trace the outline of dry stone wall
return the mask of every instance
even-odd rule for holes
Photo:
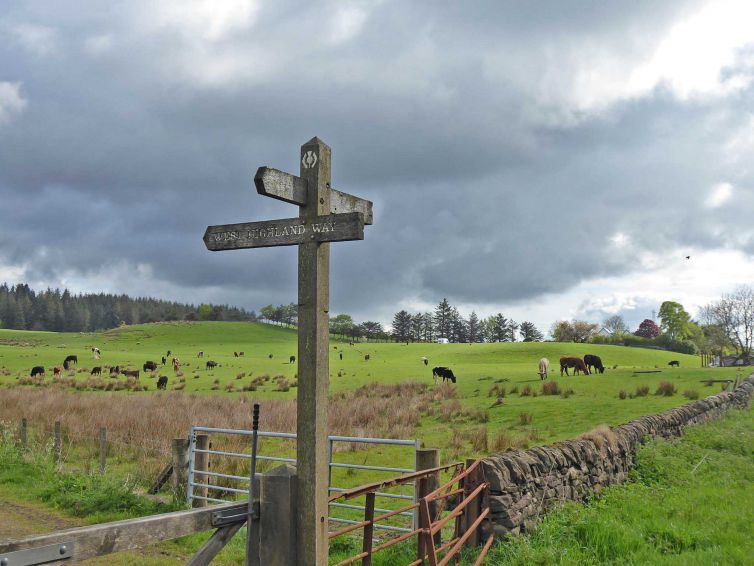
[[[589,494],[600,491],[603,487],[625,481],[640,443],[647,437],[672,437],[681,435],[686,426],[718,418],[731,408],[745,408],[754,395],[754,374],[733,391],[711,396],[662,413],[646,416],[596,435],[589,440],[571,440],[548,446],[493,455],[482,461],[485,477],[490,483],[490,500],[491,512],[487,530],[493,529],[497,537],[510,534],[515,535],[530,529],[544,512],[563,501],[584,501]]]

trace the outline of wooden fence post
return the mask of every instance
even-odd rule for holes
[[[99,470],[101,474],[105,474],[106,464],[106,428],[102,426],[99,430]]]
[[[200,452],[200,450],[204,451],[209,450],[210,443],[208,434],[196,434],[196,452],[194,461],[195,465],[194,482],[198,484],[209,484],[209,476],[200,472],[209,470],[209,455],[205,452]],[[194,487],[194,494],[206,498],[208,495],[208,487]],[[194,498],[194,507],[204,507],[208,505],[207,499]]]
[[[27,447],[27,421],[26,417],[23,417],[21,422],[20,437],[21,446],[24,451]]]
[[[436,468],[440,466],[440,449],[417,449],[416,454],[416,470],[418,471]],[[418,481],[415,487],[417,501],[421,500],[422,498],[436,489],[440,486],[440,481],[439,472]],[[425,547],[425,537],[420,534],[417,540],[417,558],[423,560],[427,551]],[[429,518],[430,522],[436,518],[437,508],[437,501],[432,501],[428,503],[429,509]],[[417,529],[419,525],[420,509],[416,509],[416,517]],[[440,542],[441,533],[437,533],[434,538],[436,544]]]
[[[251,563],[267,566],[294,566],[298,565],[296,540],[298,535],[298,518],[300,512],[297,499],[297,475],[296,468],[289,464],[284,464],[260,476],[260,502],[259,539],[262,544],[256,545],[259,550],[258,562]]]
[[[61,423],[58,419],[54,425],[54,455],[56,464],[59,465],[61,464],[62,450]]]
[[[185,495],[187,486],[187,480],[189,464],[189,456],[188,452],[189,442],[187,438],[174,438],[171,445],[173,470],[172,475],[172,486],[174,491],[178,496]]]
[[[461,521],[461,531],[459,535],[464,534],[469,527],[476,521],[479,516],[481,508],[482,495],[478,495],[476,499],[467,505],[463,513]],[[481,479],[480,472],[482,468],[478,467],[465,478],[463,487],[464,491],[464,500],[479,486]],[[469,547],[478,547],[480,530],[478,528],[467,540],[465,544]],[[476,459],[466,459],[466,468],[470,467],[475,463]]]

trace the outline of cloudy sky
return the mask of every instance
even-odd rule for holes
[[[741,283],[754,283],[754,5],[750,0],[523,1],[455,2],[392,0],[273,1],[269,0],[2,1],[0,22],[0,280],[202,302],[225,302],[256,309],[267,303],[288,303],[296,299],[296,253],[291,247],[210,254],[200,239],[207,225],[295,216],[295,207],[256,195],[251,178],[261,164],[297,173],[299,146],[316,134],[333,148],[333,186],[374,201],[375,219],[364,241],[332,244],[332,312],[389,322],[397,309],[424,310],[446,297],[463,312],[498,312],[548,328],[555,319],[577,317],[597,321],[619,312],[634,326],[664,300],[679,300],[691,311]]]

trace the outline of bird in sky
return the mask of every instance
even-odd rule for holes
[[[688,255],[684,257],[686,258],[684,259],[690,260],[690,255]]]

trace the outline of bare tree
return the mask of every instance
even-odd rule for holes
[[[750,355],[754,344],[754,290],[749,286],[740,286],[731,293],[723,295],[720,301],[707,305],[702,309],[701,318],[709,324],[718,325],[729,338],[739,355]]]
[[[618,315],[613,315],[608,318],[603,322],[602,326],[612,335],[624,334],[628,334],[630,331],[622,316]]]

